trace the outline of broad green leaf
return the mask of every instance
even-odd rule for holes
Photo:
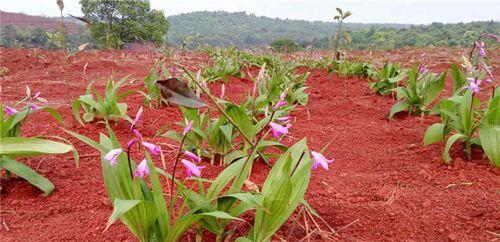
[[[142,202],[141,200],[125,200],[116,198],[117,199],[114,200],[113,211],[107,222],[105,229],[106,230],[124,214],[126,213]]]
[[[442,123],[435,123],[430,126],[426,131],[424,135],[424,140],[423,138],[424,145],[429,145],[438,142],[444,141],[444,138],[446,125]]]
[[[26,156],[38,155],[49,154],[62,154],[71,151],[72,147],[66,144],[54,141],[37,138],[8,137],[0,138],[0,155],[10,155],[15,156],[19,155]]]
[[[33,170],[27,166],[22,163],[4,156],[0,159],[0,170],[5,169],[28,181],[31,184],[43,191],[45,196],[49,196],[55,187],[49,180],[38,174]]]
[[[484,124],[479,130],[479,135],[483,149],[486,154],[492,163],[500,169],[500,125],[492,125]]]
[[[390,118],[392,119],[394,115],[395,114],[399,112],[403,111],[410,108],[410,106],[407,100],[406,100],[399,102],[393,105],[390,112],[389,117]]]
[[[457,140],[465,138],[466,137],[462,134],[458,133],[457,134],[453,134],[453,135],[449,137],[446,143],[444,151],[442,157],[443,161],[448,164],[451,160],[451,158],[449,154],[449,151],[452,146]]]

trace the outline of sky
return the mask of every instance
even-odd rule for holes
[[[336,7],[351,11],[353,15],[347,19],[348,22],[365,23],[401,23],[424,24],[436,22],[452,23],[491,20],[500,21],[500,0],[460,0],[456,1],[450,0],[150,0],[152,8],[163,10],[167,16],[196,11],[213,11],[222,10],[231,12],[244,11],[261,16],[306,20],[332,21]],[[0,0],[0,10],[11,12],[22,12],[32,15],[59,16],[59,10],[56,4],[56,0]],[[64,14],[81,15],[79,0],[64,0],[65,5]]]

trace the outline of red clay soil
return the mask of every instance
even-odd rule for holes
[[[475,150],[473,161],[465,161],[459,145],[452,148],[453,165],[447,166],[441,163],[442,143],[423,148],[422,137],[427,127],[439,119],[435,117],[409,117],[404,114],[389,122],[386,117],[394,101],[390,98],[371,94],[366,79],[347,78],[348,95],[344,96],[343,79],[320,70],[312,70],[308,82],[310,95],[308,107],[301,107],[293,113],[294,121],[291,134],[284,142],[291,144],[303,137],[309,137],[310,149],[317,150],[332,141],[325,155],[336,159],[329,171],[315,170],[305,198],[331,226],[338,230],[335,239],[339,241],[487,241],[497,239],[500,232],[500,172],[490,164],[481,151]],[[99,157],[97,151],[71,138],[81,155],[80,167],[76,167],[71,155],[35,157],[23,161],[56,184],[56,190],[49,197],[43,197],[39,191],[21,179],[13,179],[2,184],[0,223],[1,241],[135,241],[133,237],[121,223],[114,224],[108,231],[102,232],[112,209],[104,190]],[[32,90],[41,91],[43,96],[63,114],[68,129],[94,138],[105,129],[102,124],[87,124],[85,128],[77,124],[66,104],[69,98],[75,98],[83,92],[87,83],[93,80],[101,91],[106,79],[113,74],[117,77],[132,75],[126,89],[141,89],[141,81],[156,58],[156,54],[138,54],[118,52],[84,52],[65,62],[61,53],[41,52],[35,55],[29,50],[1,49],[0,66],[6,66],[11,72],[2,78],[2,103],[11,104],[24,95],[24,86],[29,84]],[[159,128],[167,125],[172,129],[179,129],[173,124],[182,120],[177,107],[167,107],[160,110],[146,109],[139,127],[146,138],[158,143],[166,150],[169,169],[174,152],[166,144],[178,145],[167,139],[153,137]],[[47,114],[39,113],[29,118],[22,135],[58,135],[69,138]],[[227,86],[228,99],[235,100],[250,89],[252,83],[245,79],[232,79]],[[305,236],[304,231],[296,228],[288,232],[293,223],[288,221],[274,238],[277,240],[297,241]],[[199,54],[190,54],[182,56],[182,62],[192,67],[208,61],[207,57]],[[143,102],[139,93],[127,98],[130,115],[134,114]],[[123,141],[127,141],[129,124],[121,120],[112,125]],[[255,171],[254,182],[261,183],[266,169],[260,164]],[[204,176],[212,178],[223,168],[207,165]],[[218,93],[221,84],[212,84],[213,92]],[[238,224],[242,231],[249,230],[245,224]],[[186,236],[183,240],[194,241],[194,237]],[[325,241],[320,237],[314,236],[312,240]],[[84,76],[83,69],[87,62],[87,67]]]

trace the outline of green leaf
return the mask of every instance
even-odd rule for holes
[[[436,124],[432,124],[426,131],[424,135],[424,145],[428,145],[432,144],[436,142],[444,141],[444,138],[446,125],[442,123],[434,123]]]
[[[462,134],[458,133],[457,134],[453,134],[453,135],[449,137],[446,143],[444,151],[442,157],[443,161],[447,164],[451,161],[451,158],[449,154],[449,151],[452,146],[458,139],[462,139],[466,137]]]
[[[94,114],[92,113],[84,113],[83,116],[83,120],[86,122],[92,122],[94,119]]]
[[[4,156],[0,161],[0,169],[5,169],[28,181],[31,184],[43,191],[45,196],[49,196],[55,187],[49,180],[38,174],[33,170],[27,166],[22,163]]]
[[[71,151],[72,147],[66,144],[54,141],[37,138],[8,137],[0,139],[0,155],[10,155],[14,156],[19,155],[27,156],[47,154],[62,154]]]
[[[114,201],[113,210],[112,214],[109,218],[105,228],[105,231],[117,220],[123,215],[135,207],[143,201],[139,200],[125,200],[116,198]]]
[[[462,72],[459,68],[457,64],[452,64],[451,66],[452,78],[454,82],[453,91],[455,93],[460,90],[463,86],[465,81],[465,79]]]
[[[389,118],[393,119],[393,115],[406,109],[409,109],[410,106],[408,100],[404,100],[404,101],[399,102],[393,105],[393,107],[391,109],[389,116]]]
[[[209,216],[222,219],[227,219],[234,220],[245,221],[245,220],[235,217],[232,216],[225,212],[219,211],[214,211],[210,212],[200,213],[200,215],[207,216]]]
[[[486,154],[492,163],[500,169],[500,125],[494,125],[496,126],[485,124],[479,130],[479,135],[483,149]]]

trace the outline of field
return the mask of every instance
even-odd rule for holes
[[[304,198],[336,232],[332,237],[334,241],[492,241],[500,239],[500,170],[492,165],[481,149],[473,149],[471,161],[467,161],[459,144],[453,146],[450,153],[453,160],[449,166],[442,163],[443,143],[423,146],[422,139],[428,126],[440,120],[437,116],[410,116],[404,112],[396,115],[392,121],[386,117],[395,101],[393,97],[373,94],[366,77],[349,77],[344,88],[344,78],[323,69],[300,67],[297,72],[311,72],[307,80],[309,100],[306,106],[299,106],[291,113],[293,125],[283,143],[290,145],[307,136],[310,150],[320,150],[326,143],[331,143],[324,156],[336,158],[327,171],[320,169],[312,171],[310,183]],[[102,177],[100,153],[65,133],[49,114],[40,112],[29,118],[23,128],[22,136],[57,135],[70,139],[80,154],[80,164],[77,168],[71,154],[34,157],[21,160],[54,183],[57,189],[48,197],[42,197],[40,191],[23,180],[15,177],[8,181],[2,181],[0,221],[0,235],[3,241],[133,241],[134,237],[121,222],[103,232],[113,208],[107,197]],[[144,78],[160,54],[122,51],[83,51],[66,59],[63,52],[7,49],[0,50],[0,65],[8,68],[8,73],[1,77],[1,103],[11,104],[25,96],[25,86],[29,85],[32,91],[40,91],[43,98],[62,115],[68,129],[95,139],[106,129],[103,123],[87,123],[84,128],[75,120],[68,103],[84,93],[88,82],[93,81],[97,90],[104,90],[107,79],[111,76],[118,78],[131,75],[122,90],[142,90]],[[452,63],[458,63],[460,50],[444,48],[401,49],[388,53],[354,52],[349,54],[348,59],[361,59],[381,63],[388,58],[409,68],[412,63],[423,61],[431,63],[430,70],[434,72],[447,71]],[[159,128],[164,127],[181,131],[174,123],[182,120],[182,115],[176,105],[155,109],[145,109],[140,126],[142,135],[163,147],[167,169],[171,169],[178,143],[156,135]],[[273,237],[274,241],[298,241],[305,238],[315,241],[328,241],[319,232],[307,237],[305,229],[294,224],[293,215]],[[194,71],[207,66],[214,61],[204,52],[178,52],[167,59],[167,63],[179,62]],[[252,89],[253,82],[246,78],[230,77],[225,86],[226,99],[239,103],[247,92]],[[258,185],[262,184],[269,169],[261,162],[255,162],[251,180]],[[125,98],[131,116],[143,105],[143,96],[137,92]],[[129,123],[123,119],[110,124],[119,137],[126,137],[129,131]],[[207,167],[203,170],[205,178],[213,178],[225,168],[203,161]],[[239,234],[249,230],[248,223],[236,222],[231,225]],[[451,93],[452,81],[448,74],[442,97]],[[217,97],[220,93],[221,82],[217,81],[208,86]],[[183,237],[185,241],[194,241],[193,231]],[[500,68],[499,58],[493,58],[493,69]],[[490,56],[498,56],[498,50],[491,50]],[[250,72],[256,75],[258,68],[250,68]],[[206,241],[215,239],[207,234]],[[296,58],[298,54],[282,57]]]

